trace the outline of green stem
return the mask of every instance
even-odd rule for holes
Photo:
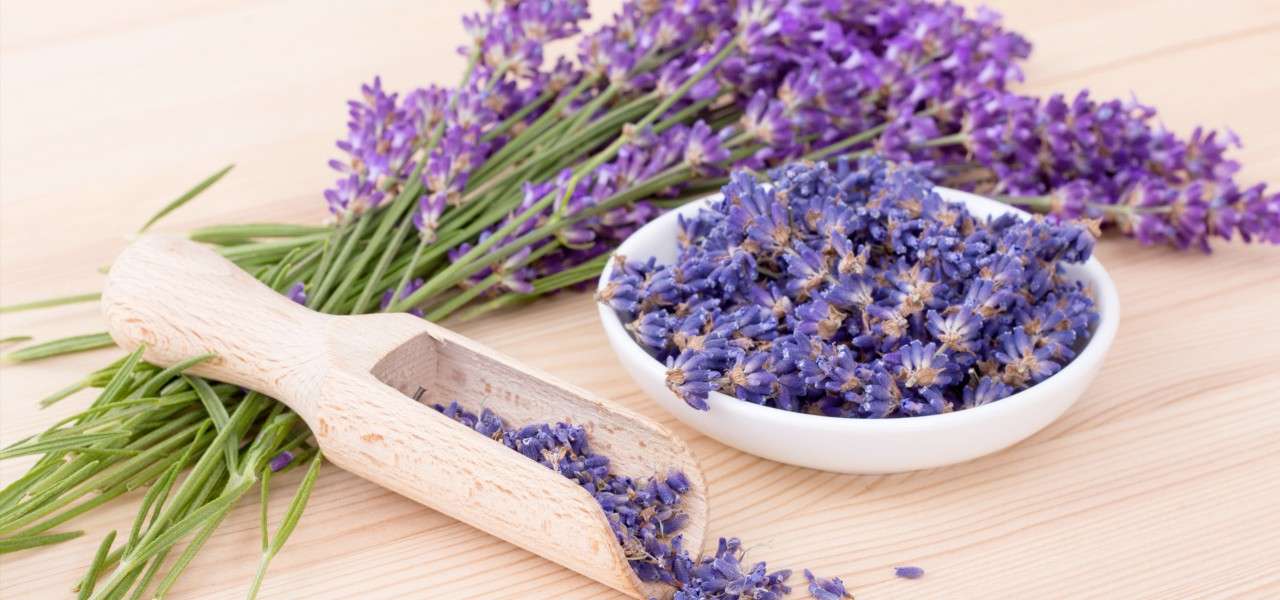
[[[495,250],[491,248],[493,244],[488,245],[482,258],[468,263],[460,259],[433,277],[434,287],[429,282],[408,297],[393,306],[393,310],[400,310],[417,305],[433,295],[457,284],[472,274],[496,263],[531,243],[547,237],[563,227],[603,213],[631,201],[640,199],[678,183],[687,178],[690,171],[689,167],[680,165],[656,175],[645,182],[632,187],[576,214],[551,220]],[[510,233],[500,229],[490,240]]]
[[[557,195],[553,192],[548,194],[494,232],[489,238],[476,244],[471,250],[435,276],[409,297],[395,302],[393,310],[405,310],[420,303],[426,298],[452,286],[480,268],[471,267],[470,263],[485,255],[485,261],[492,265],[491,255],[486,255],[492,247],[554,202]],[[697,72],[684,82],[669,96],[637,123],[636,127],[641,129],[651,124],[692,88],[699,81],[730,56],[736,47],[731,41]],[[563,209],[578,184],[584,176],[612,158],[628,140],[620,138],[577,169],[567,185],[564,193],[559,195],[561,201],[549,223],[555,225],[564,218]]]
[[[410,233],[413,227],[413,219],[402,216],[401,222],[373,271],[368,277],[359,296],[355,302],[350,312],[354,314],[366,313],[372,310],[374,301],[374,295],[378,290],[376,286],[386,272],[390,264],[398,252],[404,240]]]
[[[5,306],[0,306],[0,314],[20,312],[30,310],[39,309],[72,304],[98,301],[101,296],[100,292],[91,293],[67,296],[47,299]]]
[[[597,277],[609,258],[609,254],[603,254],[590,261],[573,268],[533,282],[534,291],[527,294],[508,294],[471,308],[456,317],[459,322],[465,322],[493,311],[530,302],[544,295]]]
[[[24,362],[42,359],[60,355],[80,352],[114,346],[114,342],[107,333],[95,333],[58,339],[26,347],[3,355],[3,360],[11,362]]]
[[[543,105],[558,94],[559,90],[556,90],[548,88],[537,98],[531,102],[527,103],[516,112],[491,129],[482,136],[482,141],[490,141],[504,133],[516,124],[520,122],[532,112]]]
[[[426,318],[431,321],[441,321],[472,300],[500,283],[503,278],[503,272],[495,272],[478,283],[468,288],[461,293],[451,298],[427,314]],[[516,264],[508,266],[504,270],[513,271],[533,262],[554,251],[560,247],[559,242],[552,242],[543,245],[531,253]]]
[[[915,145],[917,148],[928,148],[968,143],[968,133],[961,132],[951,134],[925,141]]]
[[[289,238],[330,233],[333,227],[274,223],[265,223],[261,224],[238,224],[206,226],[192,230],[188,235],[189,239],[200,242],[221,245],[236,245],[264,238]]]
[[[805,155],[802,159],[813,160],[823,160],[846,149],[871,140],[875,138],[885,131],[888,127],[890,123],[884,123],[866,130],[835,143],[815,150]]]
[[[339,269],[346,272],[341,282],[321,308],[320,312],[332,312],[335,303],[342,300],[349,289],[364,275],[365,267],[373,257],[381,251],[385,254],[386,239],[393,227],[412,220],[405,218],[408,211],[412,208],[420,186],[420,177],[413,176],[387,210],[381,211],[377,218],[379,223],[369,242],[351,265],[342,265]],[[420,161],[414,173],[417,173],[426,161]]]
[[[473,185],[479,185],[494,171],[506,166],[515,153],[522,150],[531,142],[536,139],[560,117],[563,110],[579,95],[598,81],[600,76],[596,75],[591,77],[586,77],[565,94],[532,124],[486,160],[485,164],[470,175],[469,180]]]
[[[336,282],[338,276],[343,270],[370,221],[370,215],[366,212],[357,216],[354,226],[343,242],[340,250],[324,274],[317,273],[321,278],[320,282],[314,292],[308,295],[308,306],[314,308],[321,306],[326,299],[330,290]]]
[[[426,238],[420,237],[419,242],[415,248],[414,252],[409,264],[404,271],[391,296],[392,300],[391,305],[395,305],[395,299],[400,298],[412,279],[415,271],[426,247],[431,244]]]

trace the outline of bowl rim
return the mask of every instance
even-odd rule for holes
[[[1090,287],[1100,316],[1087,343],[1071,362],[1042,382],[994,402],[972,408],[931,415],[885,419],[839,417],[789,411],[741,400],[718,391],[711,391],[708,397],[709,411],[697,411],[677,399],[683,407],[699,414],[716,411],[727,417],[771,421],[778,425],[839,432],[876,431],[907,431],[931,429],[941,426],[961,426],[998,417],[1000,412],[1017,412],[1030,403],[1049,401],[1051,389],[1068,385],[1077,378],[1088,376],[1089,365],[1101,361],[1111,345],[1118,330],[1120,309],[1118,292],[1110,276],[1095,255],[1081,265],[1070,265]],[[611,338],[620,335],[629,342],[622,349],[611,343],[620,360],[639,364],[649,376],[661,381],[665,377],[666,366],[647,352],[628,334],[615,310],[605,304],[596,302],[603,326]],[[1029,212],[968,192],[937,186],[935,190],[946,200],[977,208],[989,214],[1011,213],[1025,219],[1031,216]],[[667,212],[635,231],[611,253],[610,257],[627,256],[625,251],[645,230],[667,221],[674,221],[680,215],[689,215],[722,197],[721,193],[713,193]],[[608,259],[598,280],[597,292],[606,287],[616,261]]]

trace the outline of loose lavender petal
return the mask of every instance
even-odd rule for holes
[[[294,460],[295,456],[291,451],[283,451],[269,460],[269,467],[272,472],[279,472],[285,468]]]
[[[917,579],[924,576],[925,572],[922,568],[915,566],[904,566],[900,567],[895,567],[894,571],[897,577],[909,579]]]
[[[287,297],[297,303],[305,305],[307,301],[307,295],[305,291],[305,284],[302,282],[295,282],[288,290],[286,294]]]
[[[842,600],[846,598],[854,598],[847,591],[842,581],[837,577],[826,579],[814,576],[810,570],[806,569],[803,572],[805,577],[808,582],[808,590],[811,596],[817,600]]]

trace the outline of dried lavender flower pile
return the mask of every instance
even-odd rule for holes
[[[438,404],[433,407],[445,415],[578,483],[597,500],[637,576],[643,581],[664,583],[677,588],[673,600],[771,600],[791,592],[785,582],[791,575],[789,570],[768,571],[764,561],[744,568],[740,540],[721,538],[713,556],[691,557],[679,533],[687,519],[681,508],[681,495],[689,490],[689,481],[683,473],[674,470],[665,476],[638,480],[611,471],[609,458],[590,451],[586,433],[582,427],[565,423],[538,423],[511,430],[497,414],[486,408],[477,416],[453,402],[447,406]]]
[[[708,393],[716,390],[749,402],[789,410],[841,417],[874,418],[932,415],[989,403],[1044,380],[1071,360],[1088,335],[1097,313],[1087,288],[1064,275],[1063,264],[1083,262],[1090,256],[1095,240],[1086,226],[1006,215],[986,220],[975,218],[960,204],[943,201],[919,173],[870,156],[855,164],[798,163],[771,171],[769,186],[747,173],[736,173],[711,208],[681,222],[678,257],[672,266],[620,258],[600,299],[619,312],[635,340],[667,367],[667,386],[692,407],[706,411]]]

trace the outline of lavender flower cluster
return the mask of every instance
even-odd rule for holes
[[[671,265],[620,258],[600,299],[619,312],[636,341],[667,366],[667,386],[695,409],[706,410],[708,394],[716,390],[746,401],[788,410],[842,417],[875,418],[930,415],[983,405],[1040,382],[1071,361],[1097,317],[1088,288],[1064,276],[1062,264],[1085,261],[1095,241],[1086,227],[1007,215],[984,221],[973,217],[961,205],[943,201],[921,175],[873,156],[856,163],[798,163],[772,171],[767,187],[748,173],[736,173],[712,208],[681,222],[679,258]]]
[[[1085,90],[1069,100],[1060,94],[1042,100],[1010,93],[983,92],[966,98],[949,113],[942,111],[930,124],[931,141],[896,152],[894,157],[932,166],[935,179],[969,189],[1005,196],[1009,201],[1067,220],[1085,217],[1104,221],[1145,244],[1163,244],[1209,251],[1210,237],[1280,243],[1280,193],[1268,192],[1264,183],[1246,185],[1236,180],[1241,165],[1226,154],[1240,143],[1236,136],[1197,128],[1187,140],[1158,125],[1156,110],[1135,101],[1096,101]]]
[[[564,423],[538,423],[511,430],[498,415],[487,409],[476,415],[454,403],[434,406],[437,411],[578,483],[597,500],[637,576],[643,581],[663,583],[677,588],[673,600],[772,600],[791,592],[785,583],[791,572],[787,570],[768,572],[764,561],[748,567],[742,563],[743,551],[737,538],[720,539],[714,555],[693,557],[683,545],[680,531],[687,517],[681,510],[681,495],[688,492],[690,484],[684,473],[673,471],[665,477],[639,480],[612,472],[608,457],[591,452],[583,427]]]
[[[457,87],[427,86],[401,95],[387,92],[376,78],[350,106],[347,135],[337,144],[343,157],[330,163],[341,175],[325,197],[338,220],[350,220],[402,191],[416,175],[420,187],[411,216],[423,242],[434,242],[441,227],[466,228],[468,235],[448,237],[450,262],[467,264],[487,255],[496,257],[451,285],[478,289],[483,297],[535,291],[534,283],[598,257],[660,211],[654,201],[685,198],[719,185],[725,172],[740,167],[763,170],[798,159],[824,159],[874,151],[895,161],[916,163],[935,182],[980,192],[1064,220],[1088,217],[1145,242],[1208,250],[1211,237],[1280,243],[1280,193],[1238,180],[1239,164],[1228,156],[1236,137],[1200,129],[1183,138],[1159,126],[1154,108],[1133,101],[1095,100],[1087,93],[1038,99],[1009,91],[1032,47],[1024,37],[1005,28],[996,12],[925,0],[745,0],[737,3],[629,0],[605,24],[587,32],[581,28],[588,15],[586,0],[512,0],[463,19],[474,43],[460,50],[472,65]],[[543,59],[548,43],[576,42],[577,52],[553,62]],[[574,131],[608,134],[576,138],[546,124],[574,120]],[[548,222],[562,224],[551,233],[533,233]]]

